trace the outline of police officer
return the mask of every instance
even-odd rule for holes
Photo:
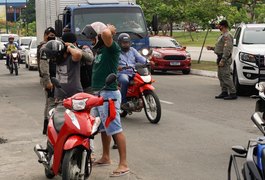
[[[237,99],[236,91],[232,78],[230,66],[232,62],[232,58],[231,58],[233,47],[233,38],[231,34],[229,32],[229,26],[227,20],[223,20],[217,25],[220,30],[222,33],[214,47],[207,46],[208,51],[209,50],[213,50],[217,56],[218,74],[218,76],[220,83],[222,93],[217,96],[214,97],[217,99],[221,99],[230,100]]]
[[[43,87],[45,93],[45,97],[46,101],[45,100],[44,115],[43,134],[45,135],[47,131],[48,119],[48,112],[55,106],[54,99],[54,89],[52,84],[50,80],[51,77],[55,77],[56,75],[56,64],[55,59],[48,59],[42,49],[43,49],[46,43],[51,40],[55,40],[55,32],[54,28],[50,27],[48,27],[44,32],[44,39],[39,45],[37,48],[37,58],[39,70],[40,82]]]

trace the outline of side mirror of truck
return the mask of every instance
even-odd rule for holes
[[[56,35],[57,37],[61,37],[62,36],[63,26],[62,20],[57,19],[55,22],[55,27]]]

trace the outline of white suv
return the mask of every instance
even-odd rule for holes
[[[259,73],[258,62],[264,62],[265,48],[265,24],[241,24],[237,29],[234,36],[234,46],[232,56],[233,62],[231,66],[233,71],[233,78],[238,94],[242,94],[246,91],[248,86],[253,86],[257,82],[259,77]],[[262,73],[260,77],[264,76],[265,77]]]

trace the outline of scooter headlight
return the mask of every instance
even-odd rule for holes
[[[78,111],[84,110],[86,106],[86,103],[88,99],[87,97],[86,99],[78,100],[73,99],[72,102],[72,106],[73,110]]]
[[[18,53],[12,53],[12,55],[15,59],[16,57],[17,59]]]

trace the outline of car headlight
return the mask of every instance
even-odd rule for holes
[[[186,53],[186,58],[191,58],[191,56],[189,52]]]
[[[78,100],[73,99],[72,102],[72,104],[73,110],[77,111],[84,110],[86,106],[86,103],[88,99],[87,97],[86,99]]]
[[[153,52],[153,56],[156,58],[162,58],[162,54],[158,52],[154,51]]]
[[[239,55],[241,60],[244,61],[255,63],[256,63],[255,55],[250,54],[246,53],[240,53]]]
[[[36,57],[36,54],[30,54],[31,57]]]

